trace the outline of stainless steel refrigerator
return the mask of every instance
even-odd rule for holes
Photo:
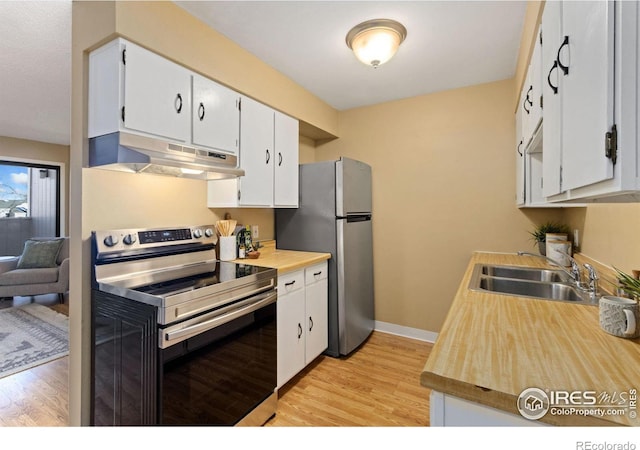
[[[306,164],[299,166],[299,209],[276,209],[276,247],[283,249],[332,253],[328,262],[329,344],[326,353],[335,357],[349,354],[365,341],[374,328],[374,306],[373,273],[371,166],[363,162],[343,157],[339,160]]]

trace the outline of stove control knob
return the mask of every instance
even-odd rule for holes
[[[212,229],[211,228],[207,228],[205,231],[205,235],[206,237],[210,237],[214,234]]]
[[[193,232],[194,237],[197,238],[201,238],[202,236],[202,231],[199,229],[195,229]]]
[[[107,247],[111,247],[115,246],[118,242],[119,241],[117,236],[112,235],[108,235],[108,236],[104,238],[104,243]]]
[[[123,243],[126,245],[131,245],[135,243],[136,242],[136,238],[134,234],[127,234],[123,239]]]

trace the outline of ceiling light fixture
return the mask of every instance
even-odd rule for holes
[[[374,19],[358,24],[349,31],[346,37],[347,46],[352,49],[357,58],[362,62],[375,68],[391,59],[396,52],[399,46],[404,40],[407,34],[407,30],[403,25],[396,21],[388,19]]]

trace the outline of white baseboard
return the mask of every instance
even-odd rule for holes
[[[374,328],[377,331],[396,335],[428,342],[435,343],[439,333],[403,326],[379,321],[375,321]]]

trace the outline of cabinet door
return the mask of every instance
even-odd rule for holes
[[[126,43],[124,86],[124,127],[134,130],[159,136],[187,143],[190,139],[191,116],[190,95],[191,74],[187,69],[131,43]]]
[[[543,86],[542,90],[544,102],[543,111],[543,197],[549,197],[563,192],[560,184],[561,178],[562,150],[561,146],[562,126],[562,114],[561,79],[560,70],[557,64],[557,52],[562,42],[561,35],[562,2],[545,2],[541,27],[542,31],[542,68]]]
[[[298,121],[279,112],[275,112],[275,140],[274,145],[275,151],[274,172],[274,206],[279,207],[298,207],[299,196],[298,195],[299,185],[298,181],[299,171],[299,142]]]
[[[541,35],[539,31],[535,44],[529,68],[531,88],[530,97],[530,132],[533,134],[537,129],[542,118],[542,54]]]
[[[240,178],[240,186],[239,201],[242,206],[271,206],[273,201],[273,187],[274,171],[273,166],[275,158],[274,151],[274,110],[247,97],[243,97],[241,107],[240,167],[245,170],[245,175]]]
[[[579,2],[568,1],[562,3],[562,26],[563,44],[558,54],[558,63],[568,68],[563,76],[562,135],[562,189],[572,189],[584,186],[613,177],[613,164],[605,155],[605,136],[613,124],[613,73],[614,17],[613,2],[604,1],[592,2],[583,1]]]
[[[531,98],[531,94],[533,89],[531,83],[531,73],[528,71],[522,88],[519,107],[522,111],[522,123],[524,142],[524,147],[527,147],[532,136],[532,125],[531,114],[533,102]]]
[[[193,111],[192,141],[194,145],[201,146],[233,154],[237,154],[239,143],[240,125],[239,94],[219,84],[198,75],[193,75],[192,80],[193,99],[192,103]]]
[[[277,303],[277,377],[278,389],[282,386],[305,366],[305,289],[299,289],[284,295],[279,295]]]
[[[307,338],[305,363],[308,364],[328,348],[328,284],[326,278],[306,286],[306,312],[305,317]]]
[[[525,162],[524,153],[525,149],[523,140],[522,123],[522,109],[519,107],[516,112],[515,123],[516,121],[516,157],[515,155],[516,163],[516,205],[523,205],[525,202]]]

